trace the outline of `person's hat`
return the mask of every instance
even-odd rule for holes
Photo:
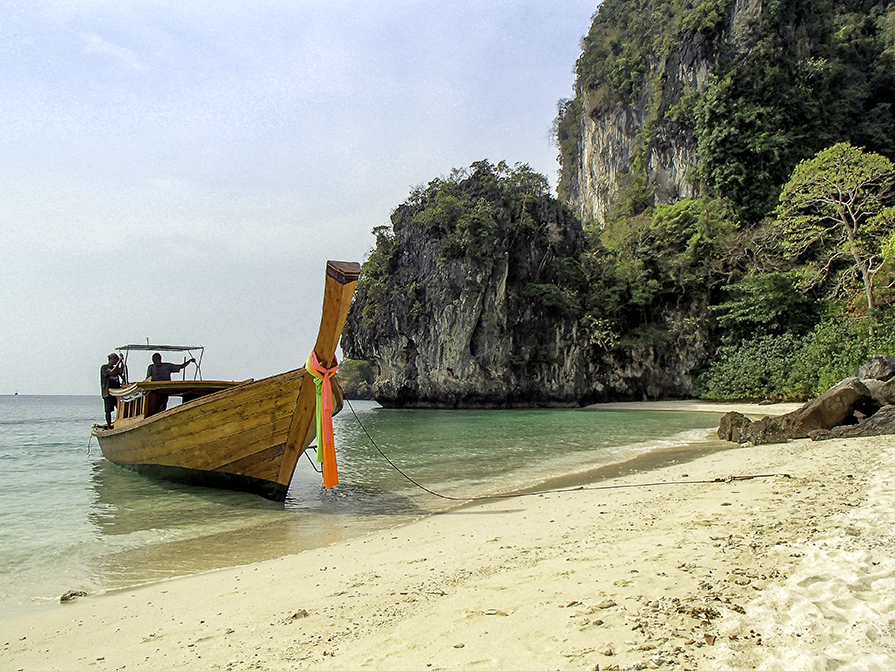
[[[108,359],[113,360],[111,359],[116,359],[116,360],[120,359],[120,356],[116,353],[112,352],[114,353],[112,353],[108,355]]]

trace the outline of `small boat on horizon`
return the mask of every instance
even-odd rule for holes
[[[299,457],[319,435],[317,452],[322,452],[324,486],[332,487],[338,480],[331,435],[331,417],[341,409],[343,394],[333,375],[336,365],[335,354],[360,271],[359,263],[328,261],[322,315],[317,340],[305,366],[260,380],[231,381],[203,380],[140,381],[111,392],[118,399],[115,420],[111,428],[98,425],[90,432],[96,437],[105,458],[118,465],[153,477],[190,484],[251,492],[276,501],[284,501]],[[135,350],[193,351],[202,347],[146,345],[126,345],[118,349],[126,354]],[[167,397],[180,397],[181,404],[166,409]]]

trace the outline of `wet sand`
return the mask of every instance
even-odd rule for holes
[[[384,669],[823,669],[890,669],[895,663],[895,436],[818,442],[803,440],[768,446],[701,445],[662,455],[549,484],[554,491],[472,504],[402,526],[288,557],[41,607],[40,612],[0,620],[0,667],[12,669]],[[751,406],[749,414],[757,417],[790,409]],[[688,409],[685,401],[667,410]]]

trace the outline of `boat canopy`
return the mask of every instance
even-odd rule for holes
[[[190,346],[168,345],[136,344],[130,344],[115,348],[119,351],[190,351],[195,350],[200,351],[204,351],[204,346]]]
[[[204,346],[163,345],[157,344],[128,344],[116,348],[117,351],[123,352],[125,385],[129,383],[127,376],[127,365],[128,353],[132,351],[173,352],[186,352],[190,354],[190,357],[196,359],[195,368],[194,379],[198,380],[202,380],[201,365],[204,354]],[[194,351],[198,353],[198,358],[193,353]],[[185,370],[183,376],[185,380]]]

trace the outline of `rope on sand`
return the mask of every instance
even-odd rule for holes
[[[418,482],[406,473],[387,456],[375,441],[358,416],[348,399],[344,399],[358,424],[372,445],[391,467],[409,482],[420,489],[436,497],[448,500],[464,502],[482,501],[498,499],[506,499],[551,493],[564,493],[578,491],[588,491],[650,487],[670,485],[687,485],[728,483],[755,479],[780,477],[785,478],[790,478],[790,474],[780,473],[745,475],[733,475],[706,480],[688,480],[642,483],[637,483],[606,485],[592,485],[514,493],[469,497],[455,497],[434,491]]]

